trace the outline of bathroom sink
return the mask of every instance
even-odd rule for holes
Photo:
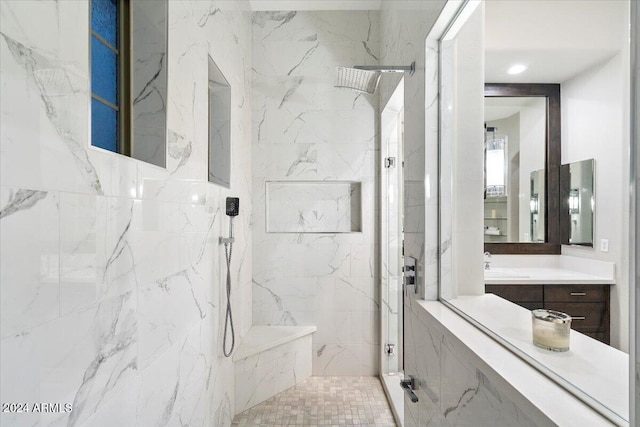
[[[527,278],[530,276],[523,274],[519,273],[508,270],[484,270],[484,278]]]

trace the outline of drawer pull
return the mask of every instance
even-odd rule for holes
[[[586,292],[571,292],[570,295],[573,296],[586,296]]]
[[[572,320],[584,320],[587,318],[584,316],[571,316]]]

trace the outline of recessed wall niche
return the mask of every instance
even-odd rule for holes
[[[210,56],[208,58],[208,130],[209,142],[208,165],[208,181],[220,185],[226,188],[230,188],[231,148],[230,138],[231,106],[231,87],[221,71]]]
[[[349,233],[362,231],[361,188],[361,182],[341,181],[266,181],[266,232],[275,233]]]

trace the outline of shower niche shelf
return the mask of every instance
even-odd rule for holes
[[[361,188],[361,182],[349,181],[266,181],[266,232],[271,233],[350,233],[362,231]]]

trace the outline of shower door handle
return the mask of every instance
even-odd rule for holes
[[[411,402],[415,403],[419,400],[417,396],[414,392],[416,388],[415,378],[411,377],[409,378],[411,379],[402,380],[401,379],[400,384],[403,389],[408,395],[411,401]]]

